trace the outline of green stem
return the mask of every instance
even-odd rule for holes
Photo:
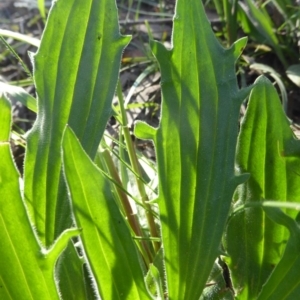
[[[127,196],[122,189],[115,185],[114,186],[119,200],[132,230],[133,230],[134,234],[141,237],[139,248],[144,258],[145,262],[148,268],[151,262],[153,262],[153,256],[150,249],[148,243],[143,239],[146,239],[138,221],[136,215],[133,211],[131,205]],[[102,153],[102,155],[109,173],[114,180],[118,183],[119,186],[123,186],[109,151],[105,150]]]
[[[117,92],[118,96],[121,115],[123,132],[127,147],[129,156],[130,162],[135,173],[139,174],[139,176],[135,176],[137,184],[138,189],[141,196],[142,203],[144,204],[145,209],[145,213],[151,236],[155,238],[159,238],[154,219],[152,209],[148,202],[149,200],[145,188],[144,184],[140,178],[142,178],[140,168],[131,138],[130,133],[128,127],[128,123],[126,113],[124,106],[124,102],[121,85],[119,79],[117,87]],[[156,241],[152,241],[156,253],[160,248],[160,242]]]

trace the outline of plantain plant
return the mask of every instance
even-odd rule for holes
[[[59,0],[53,2],[38,51],[32,57],[37,98],[37,118],[32,129],[26,135],[26,152],[23,177],[18,173],[10,150],[11,116],[10,94],[2,91],[0,101],[0,217],[0,299],[263,299],[296,299],[300,292],[300,231],[299,227],[300,177],[299,143],[293,135],[276,91],[267,78],[261,77],[250,87],[240,90],[235,73],[235,64],[246,44],[246,38],[239,39],[228,50],[222,47],[213,33],[201,2],[197,0],[177,0],[174,16],[171,49],[166,49],[160,42],[150,41],[151,48],[161,70],[162,109],[159,127],[154,128],[141,121],[135,125],[135,136],[153,141],[156,151],[158,186],[153,188],[153,178],[143,176],[142,161],[135,153],[128,130],[122,93],[118,79],[122,51],[130,41],[130,37],[120,35],[115,1],[110,0]],[[117,118],[121,124],[119,154],[109,148],[102,139],[107,121],[113,113],[112,100],[116,90],[119,98],[119,114]],[[127,189],[127,174],[133,174],[138,192],[134,194]],[[239,128],[240,106],[247,98],[249,102],[246,114]],[[113,163],[113,156],[119,160],[118,166]]]

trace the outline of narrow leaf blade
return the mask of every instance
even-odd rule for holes
[[[89,158],[77,140],[75,134],[68,128],[66,128],[63,141],[63,154],[64,170],[72,201],[73,209],[77,225],[82,229],[82,240],[87,257],[92,271],[95,277],[100,294],[103,299],[150,299],[145,286],[136,248],[133,241],[128,228],[122,216],[110,190],[110,184]]]

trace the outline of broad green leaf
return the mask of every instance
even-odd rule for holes
[[[296,221],[277,208],[265,208],[266,213],[273,221],[278,223],[287,227],[290,233],[290,237],[287,243],[285,251],[280,261],[268,279],[257,299],[260,300],[270,299],[275,300],[293,300],[298,298],[300,293],[300,278],[299,274],[300,264],[300,229],[299,227],[300,215],[297,216]]]
[[[140,137],[154,140],[157,155],[159,182],[159,196],[158,201],[162,230],[162,239],[164,247],[168,291],[170,299],[199,299],[215,260],[219,253],[219,247],[229,211],[233,194],[238,184],[244,181],[245,177],[236,177],[234,173],[234,163],[240,106],[249,90],[239,90],[235,74],[235,62],[246,43],[246,39],[239,40],[229,49],[224,49],[215,38],[203,9],[201,1],[189,1],[179,0],[176,7],[172,40],[173,48],[167,51],[161,43],[153,43],[152,48],[160,65],[162,76],[161,80],[163,101],[161,121],[158,129],[151,128],[144,123],[138,123],[135,133]]]
[[[142,272],[136,248],[131,236],[129,229],[125,222],[110,190],[110,183],[93,163],[83,149],[77,140],[75,135],[68,127],[64,133],[63,146],[63,154],[64,172],[72,201],[72,205],[75,218],[78,227],[82,229],[81,237],[85,252],[96,281],[98,290],[102,299],[151,299],[146,290]]]
[[[30,214],[43,244],[48,245],[52,243],[61,230],[71,224],[71,220],[68,216],[65,187],[61,175],[61,164],[60,147],[63,131],[67,123],[73,128],[90,157],[94,157],[111,111],[111,104],[118,76],[121,53],[129,39],[120,35],[115,1],[109,0],[60,0],[53,2],[52,6],[38,52],[34,55],[34,76],[38,98],[38,114],[37,119],[28,137],[28,143],[25,162],[25,197],[29,207]]]
[[[275,89],[269,80],[261,76],[256,82],[251,94],[246,114],[242,123],[237,149],[237,166],[241,172],[248,172],[252,175],[249,180],[238,189],[237,200],[234,206],[236,208],[242,205],[247,206],[243,211],[237,212],[230,219],[226,234],[227,251],[230,256],[228,260],[231,271],[234,286],[239,295],[239,299],[256,299],[261,288],[280,259],[285,247],[289,232],[282,226],[275,223],[268,218],[261,207],[257,206],[263,200],[300,202],[300,178],[299,174],[300,158],[295,156],[287,158],[283,156],[285,149],[290,147],[296,141],[290,128],[289,123],[282,109],[279,98]],[[297,212],[292,209],[285,209],[290,217],[295,217]]]
[[[55,243],[51,249],[46,249],[42,247],[29,220],[27,212],[22,199],[19,183],[21,179],[13,160],[10,148],[9,140],[11,121],[11,107],[8,101],[4,97],[0,97],[0,155],[1,159],[0,172],[0,238],[1,242],[0,253],[0,299],[10,300],[21,299],[48,299],[50,300],[59,299],[54,276],[54,267],[58,257],[67,244],[69,238],[79,231],[66,231]]]

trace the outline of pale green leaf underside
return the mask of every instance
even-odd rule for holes
[[[4,37],[7,37],[12,38],[19,41],[24,42],[36,47],[39,47],[40,43],[40,40],[36,38],[32,37],[31,37],[27,35],[12,31],[8,30],[0,29],[0,35]]]

